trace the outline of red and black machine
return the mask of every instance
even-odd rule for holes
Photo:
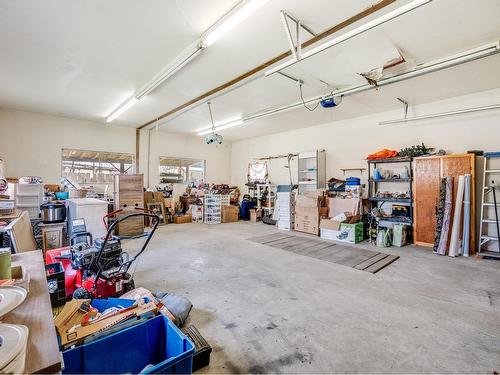
[[[66,293],[66,298],[100,298],[117,297],[135,288],[134,281],[129,271],[130,267],[145,250],[148,244],[157,228],[160,219],[157,215],[144,212],[135,212],[116,220],[109,226],[105,237],[93,241],[90,232],[80,232],[71,237],[71,246],[67,248],[56,249],[47,251],[45,260],[46,264],[61,262],[64,268]],[[148,217],[151,222],[151,228],[139,252],[131,259],[127,253],[122,250],[121,239],[112,235],[113,231],[118,224],[126,220],[136,216]],[[82,237],[86,237],[84,241],[75,242]]]

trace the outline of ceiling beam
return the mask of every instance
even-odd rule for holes
[[[213,95],[226,89],[248,78],[257,73],[266,69],[272,65],[290,56],[291,54],[291,49],[281,54],[254,68],[233,79],[202,94],[178,106],[138,127],[139,130],[144,128],[156,122],[174,114],[202,100],[209,98]],[[301,47],[305,48],[323,39],[380,10],[395,2],[397,0],[382,0],[377,3],[349,18],[339,23],[302,43]]]

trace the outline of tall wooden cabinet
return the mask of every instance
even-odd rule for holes
[[[119,174],[114,176],[114,210],[122,209],[126,212],[117,215],[119,219],[131,213],[140,212],[135,210],[135,208],[144,208],[144,191],[143,174]],[[121,236],[134,236],[144,234],[144,217],[138,216],[126,220],[118,225],[116,232]]]
[[[472,253],[475,249],[475,155],[471,154],[453,154],[449,155],[425,157],[415,158],[413,166],[414,170],[414,183],[413,187],[414,197],[414,244],[433,247],[436,228],[436,217],[439,200],[439,191],[441,178],[446,177],[453,177],[453,204],[451,222],[453,222],[453,217],[458,180],[458,176],[466,174],[471,174],[471,206],[470,229],[470,248]]]

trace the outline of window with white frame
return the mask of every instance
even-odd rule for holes
[[[83,187],[89,186],[106,188],[104,187],[113,185],[114,174],[131,174],[135,173],[135,159],[133,154],[101,151],[77,150],[73,149],[62,149],[62,177],[66,177],[79,184]]]
[[[160,184],[175,183],[194,183],[196,184],[203,183],[205,179],[205,172],[206,164],[205,160],[198,159],[178,158],[160,156],[159,161]]]

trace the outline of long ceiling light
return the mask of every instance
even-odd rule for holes
[[[500,109],[500,104],[495,104],[479,107],[469,108],[450,111],[417,116],[400,119],[392,120],[388,120],[379,122],[379,125],[387,125],[403,123],[425,120],[430,119],[446,117],[455,115],[472,113]]]
[[[203,39],[207,47],[211,45],[234,28],[236,26],[255,12],[270,0],[247,0],[239,3],[224,16],[206,32]]]
[[[420,64],[408,71],[396,74],[387,78],[377,81],[378,87],[402,81],[462,64],[490,56],[500,53],[500,41],[491,43],[453,55],[426,63]],[[304,103],[309,104],[317,102],[320,100],[340,96],[347,96],[376,88],[369,84],[363,84],[332,92],[327,95],[314,97],[298,102],[284,106],[271,109],[243,117],[241,121],[245,123],[254,120],[266,117],[303,107]]]
[[[140,100],[151,92],[181,69],[191,61],[197,56],[198,56],[205,47],[201,41],[197,41],[192,45],[179,54],[173,61],[166,66],[149,82],[141,89],[135,97],[138,100]]]
[[[348,40],[367,31],[418,8],[431,2],[433,0],[415,0],[362,25],[348,32],[330,40],[314,48],[302,53],[301,59],[291,59],[265,72],[265,76],[271,75],[297,63],[298,62],[308,58],[325,50]]]
[[[215,131],[217,131],[222,130],[241,125],[245,124],[244,123],[243,119],[238,119],[220,125],[215,127]],[[208,128],[198,132],[197,135],[201,136],[206,135],[212,132],[213,130],[212,128]]]
[[[199,40],[182,52],[170,63],[166,66],[150,81],[145,85],[135,94],[124,102],[105,119],[107,123],[111,122],[131,107],[145,96],[151,92],[181,69],[197,56],[204,49],[204,45]]]
[[[180,70],[202,52],[202,50],[211,45],[260,8],[269,0],[244,0],[239,3],[211,27],[202,37],[181,53],[170,63],[166,66],[150,81],[145,85],[135,94],[117,107],[106,119],[107,123],[111,122],[144,97],[150,93]]]
[[[115,110],[110,113],[106,119],[106,123],[110,123],[111,122],[131,107],[137,102],[137,100],[133,95],[132,97],[128,99],[117,107]]]

